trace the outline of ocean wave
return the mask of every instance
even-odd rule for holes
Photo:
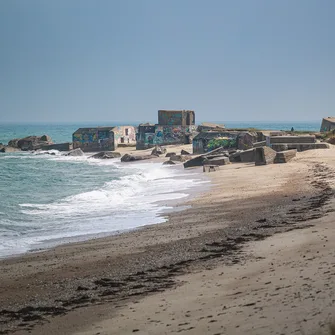
[[[119,179],[106,182],[101,188],[88,191],[69,196],[56,202],[48,204],[42,204],[24,203],[20,204],[23,213],[30,215],[52,215],[56,217],[78,216],[95,215],[103,210],[106,215],[118,211],[133,211],[139,208],[152,208],[156,202],[166,199],[175,199],[187,196],[186,192],[180,192],[186,190],[194,185],[197,181],[190,179],[175,179],[175,173],[168,169],[159,168],[146,165],[138,166],[137,173],[124,176]],[[149,171],[144,173],[144,169]]]
[[[169,168],[156,162],[147,162],[132,164],[125,164],[117,160],[98,160],[90,159],[86,156],[76,157],[69,157],[57,154],[53,155],[43,153],[39,155],[21,155],[30,160],[19,164],[23,168],[31,168],[25,175],[27,179],[22,189],[22,182],[20,178],[16,178],[21,190],[12,200],[23,199],[24,201],[12,203],[10,208],[5,207],[7,217],[0,217],[0,256],[23,252],[57,240],[57,244],[63,243],[68,239],[82,238],[99,234],[110,234],[131,229],[145,225],[160,223],[166,220],[158,214],[171,207],[169,201],[187,197],[194,186],[204,183],[197,173],[187,173],[175,167]],[[11,161],[12,174],[18,173]],[[52,194],[53,189],[60,194],[65,194],[59,197],[57,193]],[[68,162],[79,163],[74,165]]]

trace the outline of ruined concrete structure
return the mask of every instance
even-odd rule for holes
[[[195,112],[190,110],[159,110],[158,113],[158,124],[162,126],[186,126],[195,125]]]
[[[219,124],[204,122],[199,125],[198,126],[197,130],[198,132],[209,131],[224,131],[225,129],[225,125],[223,124]]]
[[[193,154],[202,154],[213,150],[217,148],[221,147],[225,149],[236,148],[237,146],[237,140],[238,132],[214,131],[206,131],[198,134],[193,140]]]
[[[41,149],[44,150],[52,150],[65,151],[69,151],[73,150],[73,143],[67,142],[63,143],[51,144],[50,145],[42,146]]]
[[[322,121],[320,132],[327,132],[335,130],[335,117],[326,117],[328,118],[324,118]]]
[[[116,150],[119,145],[130,146],[136,144],[136,131],[135,127],[131,126],[117,126],[115,127],[106,127],[84,128],[79,128],[73,135],[73,149],[80,148],[85,152],[108,151],[112,151]]]
[[[208,152],[220,147],[227,149],[235,149],[246,150],[252,148],[254,143],[258,141],[258,137],[257,133],[232,131],[223,130],[219,131],[205,131],[198,134],[193,140],[193,154],[200,154]]]
[[[139,125],[137,135],[137,140],[136,149],[141,150],[153,147],[157,145],[182,144],[191,144],[196,130],[195,121],[195,115],[194,111],[184,110],[158,110],[158,124],[150,124],[148,123]]]

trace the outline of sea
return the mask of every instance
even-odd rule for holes
[[[102,160],[92,159],[87,155],[80,157],[69,157],[58,151],[25,152],[0,154],[0,258],[42,250],[66,243],[80,241],[120,233],[150,224],[159,224],[166,220],[164,214],[173,208],[175,204],[189,197],[196,189],[205,187],[208,182],[199,172],[185,171],[180,167],[166,166],[156,162],[121,163],[120,159]],[[85,123],[83,124],[0,124],[0,143],[7,144],[9,140],[26,136],[47,134],[57,143],[71,141],[71,135],[77,128],[97,125]],[[279,123],[251,122],[247,123],[225,122],[227,127],[236,128],[245,128],[250,127],[262,129],[285,130],[291,129],[317,131],[321,125],[317,122],[302,123],[296,122]]]

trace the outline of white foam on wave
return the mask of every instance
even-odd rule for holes
[[[182,173],[177,169],[163,166],[159,163],[147,163],[125,164],[113,159],[104,161],[86,158],[88,156],[73,157],[45,155],[50,159],[79,161],[94,164],[113,165],[111,172],[111,180],[117,167],[121,173],[118,179],[106,181],[102,187],[80,193],[46,204],[22,203],[20,206],[22,214],[29,218],[29,222],[21,224],[22,228],[27,227],[21,233],[21,237],[6,238],[0,246],[0,256],[24,252],[33,248],[37,248],[42,245],[46,246],[53,241],[58,240],[56,244],[60,244],[69,238],[97,235],[104,233],[114,233],[131,229],[149,224],[160,223],[166,221],[159,214],[170,206],[161,204],[170,200],[181,199],[187,197],[189,193],[189,189],[204,182],[193,173],[189,174]]]

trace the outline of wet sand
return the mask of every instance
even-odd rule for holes
[[[256,167],[251,164],[233,164],[209,175],[214,183],[210,191],[185,204],[193,206],[186,210],[169,214],[169,222],[144,228],[117,236],[62,246],[42,253],[30,254],[0,262],[0,329],[3,333],[32,334],[163,334],[179,333],[192,334],[290,334],[315,334],[316,329],[325,329],[332,313],[335,264],[333,254],[335,229],[332,225],[334,213],[335,150],[313,150],[298,154],[298,158],[287,164]]]

